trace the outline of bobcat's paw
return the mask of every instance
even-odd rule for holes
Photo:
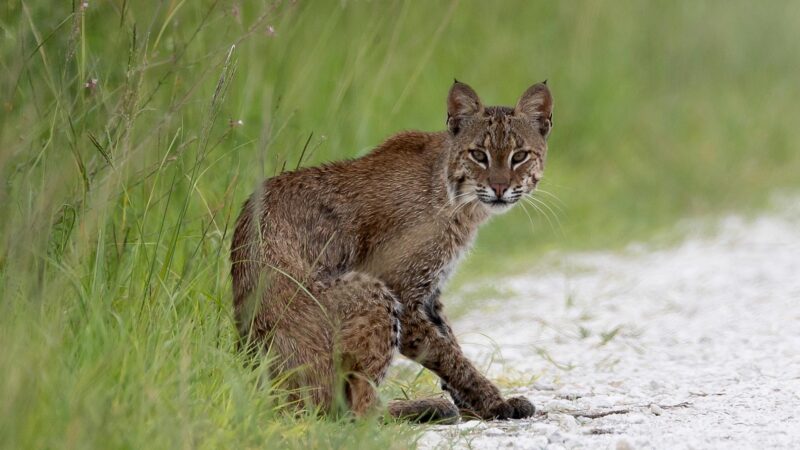
[[[506,420],[512,418],[514,412],[514,408],[511,403],[505,401],[501,401],[496,403],[489,408],[483,414],[479,414],[480,418],[487,420]]]
[[[535,407],[528,399],[521,397],[513,397],[496,404],[489,409],[488,413],[481,415],[483,419],[505,420],[510,419],[520,419],[533,416],[535,412]]]
[[[519,396],[510,398],[506,400],[501,400],[483,408],[483,409],[460,408],[462,420],[473,420],[477,419],[486,420],[497,420],[520,419],[530,417],[534,415],[536,410],[534,406],[527,398]]]
[[[513,412],[510,418],[516,419],[520,419],[530,417],[534,415],[536,410],[534,406],[527,398],[520,396],[516,397],[512,397],[507,400],[507,403],[513,408]]]

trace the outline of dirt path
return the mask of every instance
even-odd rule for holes
[[[518,448],[689,448],[693,449],[800,448],[800,215],[797,211],[754,221],[731,218],[722,221],[719,234],[713,239],[690,239],[669,250],[650,252],[640,249],[618,254],[595,253],[564,256],[558,269],[498,282],[497,289],[513,293],[485,302],[482,308],[454,323],[468,354],[488,368],[491,377],[514,387],[507,392],[529,396],[540,412],[531,420],[504,422],[469,422],[454,426],[440,426],[426,432],[420,441],[421,447]]]

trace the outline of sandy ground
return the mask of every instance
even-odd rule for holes
[[[734,217],[722,220],[715,238],[690,238],[674,248],[653,251],[637,245],[622,253],[588,253],[554,257],[555,267],[495,283],[503,298],[489,299],[454,324],[467,353],[496,380],[509,387],[506,393],[530,397],[539,411],[533,419],[504,422],[473,422],[429,428],[419,442],[422,448],[612,448],[616,449],[681,448],[693,449],[800,448],[800,211],[796,210],[750,221]]]

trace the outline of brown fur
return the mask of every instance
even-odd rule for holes
[[[552,99],[546,85],[537,83],[525,92],[515,108],[484,107],[472,88],[456,81],[448,97],[448,132],[405,132],[394,136],[367,155],[358,159],[290,172],[268,179],[245,203],[234,233],[231,253],[235,316],[243,340],[258,348],[267,349],[279,359],[271,368],[275,374],[287,374],[290,387],[304,390],[312,404],[330,411],[341,391],[354,414],[365,414],[377,405],[376,386],[382,381],[396,349],[438,374],[457,406],[481,418],[514,418],[531,416],[534,407],[524,398],[503,399],[498,389],[465,358],[443,313],[438,293],[460,257],[470,245],[480,224],[532,191],[541,179],[552,115]],[[389,412],[396,417],[454,417],[456,409],[440,401],[393,403]],[[337,380],[337,367],[347,375],[342,387]]]

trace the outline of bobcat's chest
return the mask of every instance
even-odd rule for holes
[[[431,294],[439,289],[449,277],[463,255],[473,242],[475,233],[473,229],[449,223],[444,224],[432,222],[409,227],[386,240],[371,252],[360,268],[382,279],[400,298],[405,303],[427,299]]]

